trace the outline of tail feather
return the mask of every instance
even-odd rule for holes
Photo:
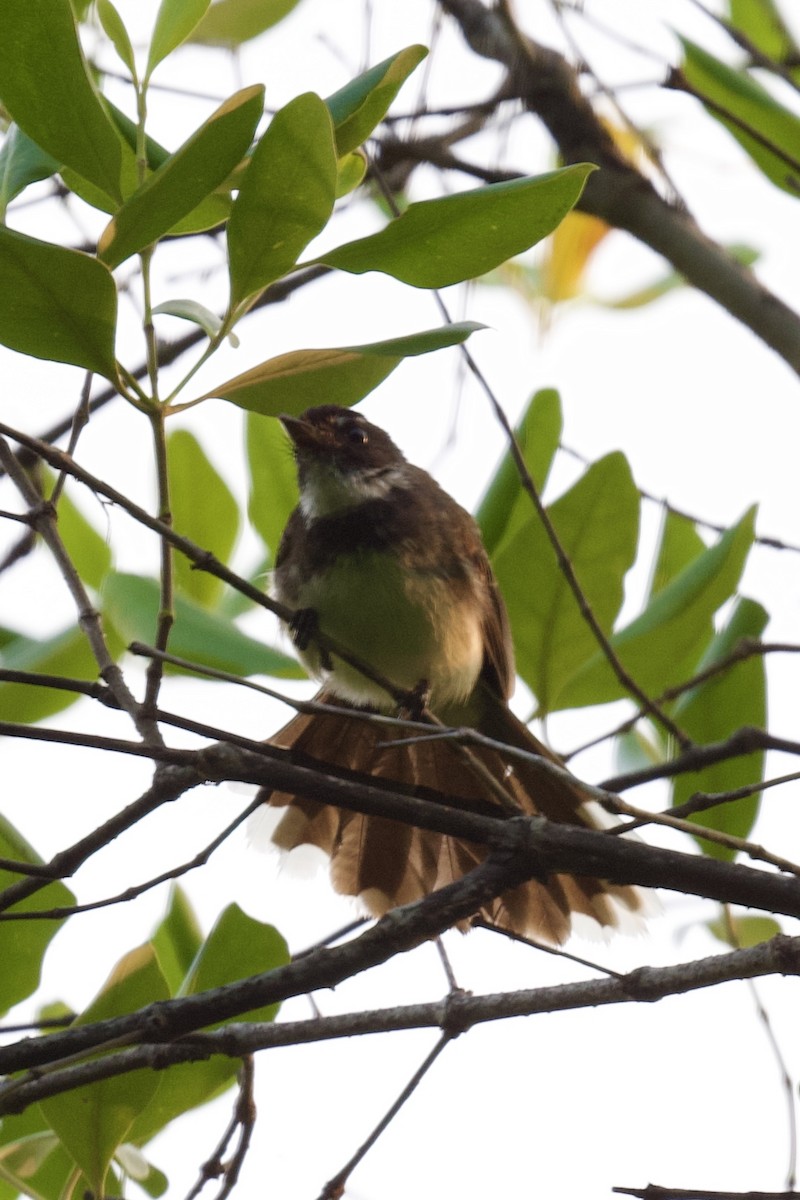
[[[332,885],[343,894],[359,896],[376,916],[396,905],[408,903],[462,877],[485,858],[485,847],[385,819],[350,813],[325,804],[308,795],[264,791],[264,802],[287,809],[272,838],[280,848],[287,849],[310,842],[330,855]],[[355,770],[405,787],[478,801],[487,799],[485,783],[443,741],[431,739],[396,747],[384,745],[405,735],[390,728],[331,712],[299,715],[269,741],[291,750],[296,761]],[[533,881],[508,891],[477,915],[501,928],[561,945],[570,934],[571,913],[589,917],[603,928],[619,925],[621,912],[638,912],[645,906],[640,890],[585,876],[554,875],[545,882]],[[508,760],[497,750],[478,746],[472,751],[509,792],[524,814],[540,813],[552,821],[599,828],[602,823],[593,818],[589,798],[576,781],[558,778],[521,759]],[[497,741],[523,749],[555,762],[560,762],[493,694],[483,694],[479,731]],[[322,692],[316,700],[340,704]]]

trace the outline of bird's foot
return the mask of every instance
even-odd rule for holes
[[[317,610],[309,607],[296,610],[288,624],[293,643],[299,652],[306,651],[310,642],[315,638],[319,631],[319,622]],[[333,663],[327,651],[320,647],[320,664],[324,670],[329,671],[333,670]]]
[[[421,721],[425,710],[429,703],[431,691],[429,681],[422,678],[407,695],[407,701],[403,706],[403,714],[408,716],[409,720]]]

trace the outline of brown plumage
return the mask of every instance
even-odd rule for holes
[[[275,590],[280,600],[298,611],[311,611],[320,629],[370,663],[399,687],[428,686],[432,710],[448,725],[473,727],[492,739],[558,761],[512,713],[506,704],[514,683],[513,653],[505,608],[474,520],[425,473],[407,462],[385,433],[352,411],[324,405],[297,418],[283,418],[296,455],[302,500],[288,523],[276,561]],[[481,861],[486,848],[389,820],[339,810],[306,796],[264,792],[267,803],[287,808],[272,838],[284,850],[309,842],[330,855],[332,883],[338,892],[360,897],[373,915],[417,899],[457,879]],[[445,740],[391,746],[407,733],[337,713],[300,714],[269,740],[305,764],[343,768],[398,784],[404,790],[480,804],[493,803],[488,788]],[[608,928],[644,906],[641,892],[593,878],[555,875],[544,884],[534,881],[509,891],[476,916],[520,934],[560,944],[570,935],[573,914],[581,914]],[[540,814],[554,821],[597,828],[601,823],[578,785],[481,746],[471,750],[502,784],[522,814]],[[325,679],[319,702],[392,712],[387,694],[339,659],[325,663],[312,641],[298,649],[312,673]]]

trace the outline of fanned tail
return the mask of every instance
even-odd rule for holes
[[[461,877],[484,859],[485,847],[381,818],[346,812],[316,800],[311,791],[305,796],[266,790],[261,794],[266,804],[287,808],[272,837],[282,850],[312,843],[330,856],[332,885],[341,893],[360,897],[372,914],[380,915],[394,906],[411,902]],[[295,716],[270,742],[291,751],[296,762],[345,769],[397,784],[400,788],[485,803],[489,798],[484,784],[444,740],[432,739],[399,746],[385,745],[407,734],[354,716],[320,712]],[[625,924],[625,914],[639,914],[645,907],[643,894],[637,889],[586,876],[554,875],[545,882],[532,881],[505,893],[477,915],[500,928],[558,945],[570,935],[573,914],[582,914],[603,928]],[[518,758],[510,759],[494,749],[475,746],[470,750],[510,792],[523,814],[541,814],[552,821],[602,829],[598,808],[569,779],[558,777]],[[487,687],[481,693],[480,731],[495,741],[559,762]],[[347,708],[323,691],[315,700]]]

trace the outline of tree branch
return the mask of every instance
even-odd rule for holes
[[[574,70],[563,56],[521,34],[498,8],[488,8],[478,0],[439,0],[440,7],[456,20],[466,41],[476,53],[504,64],[508,72],[508,90],[541,119],[553,138],[565,163],[592,162],[602,168],[589,177],[578,208],[624,230],[666,258],[693,286],[707,294],[776,351],[796,373],[800,373],[800,318],[723,249],[703,233],[690,214],[661,197],[650,182],[625,160],[580,90]]]
[[[481,1024],[514,1018],[631,1003],[654,1003],[669,996],[682,995],[719,984],[775,974],[800,975],[800,939],[781,935],[757,946],[667,967],[646,967],[612,978],[476,996],[453,992],[440,1001],[288,1022],[239,1023],[204,1033],[191,1033],[168,1044],[146,1044],[121,1050],[99,1059],[70,1065],[37,1077],[13,1081],[5,1091],[0,1087],[0,1112],[16,1111],[50,1095],[146,1067],[158,1070],[180,1063],[205,1060],[219,1053],[235,1059],[262,1050],[381,1033],[433,1027],[452,1037]],[[142,1036],[153,1006],[135,1014]],[[228,986],[235,989],[255,981],[250,980]],[[368,932],[375,935],[388,917]],[[16,1055],[19,1070],[29,1066]],[[202,994],[209,999],[224,989]],[[338,949],[345,950],[357,944],[353,941]],[[57,1061],[57,1054],[44,1061]]]

